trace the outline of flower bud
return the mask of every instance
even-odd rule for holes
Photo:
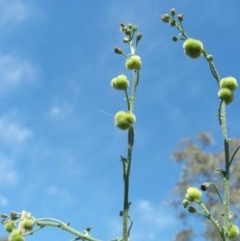
[[[183,199],[182,204],[185,209],[188,205],[189,203],[189,201],[187,199]]]
[[[231,103],[233,101],[234,97],[232,91],[228,88],[220,88],[218,92],[218,97],[222,100],[227,104]]]
[[[175,42],[176,42],[180,39],[176,36],[173,36],[172,40]]]
[[[188,208],[188,211],[191,213],[195,213],[197,211],[196,208],[195,208],[191,206]]]
[[[130,36],[131,34],[131,29],[128,28],[127,27],[124,31],[127,36]]]
[[[134,114],[132,112],[118,111],[115,116],[115,125],[122,130],[126,130],[129,129],[136,120],[136,118]]]
[[[9,237],[8,238],[9,241],[24,241],[24,238],[19,230],[15,229],[11,232],[11,233]]]
[[[124,23],[120,23],[120,31],[124,31],[124,30],[126,27]]]
[[[134,24],[132,29],[134,33],[135,32],[137,31],[137,26],[135,25]]]
[[[172,16],[172,18],[175,14],[175,9],[173,7],[171,10],[170,8],[170,13]]]
[[[201,190],[204,191],[205,191],[209,188],[210,184],[211,183],[206,182],[204,183],[202,183],[201,186]]]
[[[127,78],[124,74],[122,74],[112,79],[111,84],[112,87],[118,90],[126,90],[128,88],[129,82]]]
[[[164,22],[168,23],[170,19],[170,16],[168,14],[164,14],[163,16],[162,14],[161,20]]]
[[[128,24],[128,28],[131,29],[133,28],[133,24]]]
[[[197,201],[201,201],[201,191],[198,189],[194,187],[188,187],[187,190],[185,198],[189,201],[192,202]]]
[[[211,55],[207,55],[207,57],[206,58],[208,62],[214,61],[213,60],[213,56]]]
[[[140,56],[136,55],[132,55],[131,57],[126,60],[126,67],[128,70],[139,69],[140,69],[142,64]]]
[[[173,18],[170,22],[170,24],[172,27],[176,26],[176,20],[174,19]]]
[[[128,43],[129,42],[129,38],[128,37],[124,37],[123,40],[124,43]]]
[[[8,221],[4,222],[4,227],[7,232],[11,233],[15,227],[15,226],[14,222],[10,220],[11,221]]]
[[[140,41],[142,37],[142,34],[140,33],[138,33],[136,39],[138,41]]]
[[[227,88],[231,90],[232,91],[236,90],[236,89],[238,86],[237,80],[233,77],[229,76],[229,77],[224,78],[220,80],[220,88]]]
[[[186,55],[194,59],[198,58],[202,53],[203,47],[203,45],[201,41],[194,39],[189,39],[185,40],[185,41],[183,45],[184,51]]]
[[[226,235],[228,239],[233,240],[237,239],[239,235],[240,231],[239,232],[239,227],[235,225],[234,226],[233,224],[229,226],[227,230],[227,234]]]
[[[183,14],[178,14],[177,17],[180,22],[184,21],[183,20]]]
[[[114,52],[118,54],[122,54],[123,52],[120,48],[116,48],[115,47]]]

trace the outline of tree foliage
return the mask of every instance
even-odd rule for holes
[[[184,224],[187,223],[187,228],[177,233],[175,240],[193,240],[194,229],[196,229],[196,223],[192,228],[189,222],[189,216],[185,209],[180,204],[185,195],[186,189],[189,185],[200,186],[201,183],[210,182],[214,183],[218,188],[221,195],[222,193],[222,183],[220,174],[218,170],[219,170],[223,167],[225,159],[224,154],[225,156],[224,150],[214,150],[214,140],[210,134],[205,132],[202,132],[197,135],[195,139],[185,138],[179,142],[175,152],[173,154],[173,159],[182,166],[182,172],[179,180],[173,190],[174,197],[173,205],[177,210],[177,216]],[[234,213],[233,220],[237,220],[237,210],[240,205],[240,165],[237,165],[236,160],[240,159],[240,153],[236,153],[230,171],[232,179],[231,182],[231,194],[230,199],[232,212]],[[221,203],[215,189],[211,187],[204,192],[203,198],[208,210],[210,210],[212,215],[220,222],[223,218],[222,208],[220,208]],[[204,230],[202,234],[206,239],[213,240],[219,240],[219,235],[213,225],[206,219],[202,218],[204,225]],[[240,139],[231,139],[231,156],[235,152],[240,145]]]

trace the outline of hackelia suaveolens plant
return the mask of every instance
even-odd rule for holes
[[[127,80],[125,73],[121,75],[116,78],[112,79],[111,84],[113,88],[118,89],[124,90],[125,97],[126,101],[126,110],[122,110],[118,111],[115,115],[115,125],[121,130],[128,131],[127,157],[121,156],[121,160],[123,165],[124,193],[123,202],[123,210],[119,213],[123,220],[122,233],[123,241],[128,241],[132,225],[132,222],[129,213],[130,204],[129,197],[129,183],[130,173],[132,158],[133,145],[134,141],[134,124],[136,120],[136,117],[134,113],[134,109],[137,89],[139,81],[140,70],[142,66],[142,61],[140,56],[136,54],[137,47],[138,43],[142,38],[142,34],[137,32],[137,26],[132,24],[125,25],[124,23],[120,23],[120,30],[124,33],[123,42],[125,44],[127,44],[130,49],[130,53],[125,53],[121,48],[117,47],[114,49],[114,53],[122,55],[125,59],[125,68],[129,71],[133,71],[133,77],[132,81]],[[129,86],[131,86],[131,90],[129,90]],[[128,223],[130,220],[130,224]]]
[[[129,197],[129,184],[132,155],[134,140],[134,124],[136,120],[136,117],[134,113],[134,108],[137,88],[139,81],[139,75],[142,65],[142,61],[140,56],[136,54],[137,45],[142,38],[142,34],[138,32],[137,26],[132,24],[126,25],[122,23],[120,25],[120,29],[124,34],[123,43],[128,45],[130,49],[130,53],[125,53],[121,48],[117,47],[113,50],[116,54],[121,55],[125,58],[125,64],[123,64],[124,70],[128,73],[124,74],[122,73],[111,79],[111,85],[113,89],[119,91],[125,95],[126,105],[126,109],[117,111],[114,118],[115,126],[121,130],[126,131],[128,136],[127,141],[127,152],[126,156],[120,156],[123,169],[124,188],[123,203],[123,209],[119,212],[122,219],[122,237],[113,239],[111,240],[120,241],[128,241],[129,239],[131,228],[133,223],[129,213],[130,204]],[[45,227],[55,227],[70,233],[76,237],[72,240],[102,241],[91,236],[91,231],[92,227],[88,227],[83,231],[81,232],[71,227],[69,223],[65,223],[59,220],[52,218],[42,218],[36,219],[30,213],[23,210],[22,212],[12,212],[8,215],[2,213],[1,218],[5,229],[9,234],[8,241],[24,241],[24,237],[27,235],[33,234]],[[133,78],[130,82],[127,76],[127,74],[133,72]]]
[[[225,168],[216,170],[221,176],[223,181],[223,190],[224,196],[223,199],[215,184],[211,182],[206,182],[201,185],[201,190],[206,192],[211,187],[215,189],[221,203],[222,203],[223,223],[221,223],[212,216],[210,212],[201,199],[201,191],[196,188],[192,187],[187,188],[186,195],[182,202],[184,208],[188,207],[189,203],[191,202],[195,203],[197,207],[190,206],[187,210],[191,213],[198,213],[211,221],[220,235],[223,241],[238,239],[239,233],[239,227],[231,223],[232,216],[230,208],[230,174],[229,169],[233,162],[234,158],[240,147],[238,147],[231,155],[230,150],[230,140],[227,134],[226,113],[226,106],[234,101],[234,91],[238,88],[237,80],[232,76],[221,78],[213,61],[213,56],[206,51],[203,44],[200,40],[194,38],[190,38],[186,33],[183,26],[183,14],[176,14],[175,9],[171,9],[169,12],[162,15],[162,21],[169,24],[172,27],[177,28],[180,33],[172,38],[174,42],[183,41],[184,54],[193,59],[196,59],[202,56],[205,58],[209,66],[211,72],[218,85],[218,96],[220,100],[218,111],[218,118],[224,142],[225,160]]]

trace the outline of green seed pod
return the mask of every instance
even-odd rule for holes
[[[134,114],[132,112],[118,111],[115,116],[115,125],[122,130],[126,130],[129,129],[136,120],[136,118]]]
[[[231,90],[232,91],[236,90],[236,89],[238,86],[237,80],[233,77],[229,76],[229,77],[224,78],[220,80],[220,88],[227,88]]]
[[[112,79],[111,84],[111,85],[114,89],[121,90],[126,90],[128,88],[129,84],[129,82],[127,78],[124,74],[122,74]]]
[[[32,218],[24,218],[22,221],[23,228],[26,230],[32,230],[33,227],[35,222],[34,221]]]
[[[24,241],[24,237],[22,236],[20,231],[16,229],[12,231],[8,239],[10,241]]]
[[[7,232],[11,233],[15,227],[15,225],[13,221],[7,221],[4,223],[4,227]]]
[[[184,51],[186,55],[194,59],[198,58],[202,53],[203,49],[203,45],[201,41],[194,39],[189,39],[185,40],[185,41],[183,45]]]
[[[234,98],[232,91],[228,88],[220,88],[218,92],[218,96],[221,100],[225,101],[226,104],[228,104],[232,102]]]
[[[235,225],[230,225],[227,230],[227,234],[226,235],[228,239],[233,240],[237,239],[239,236],[240,230],[239,232],[239,227]]]
[[[189,201],[192,202],[197,201],[201,201],[201,191],[198,189],[194,187],[188,187],[187,190],[185,198]]]
[[[140,56],[136,55],[134,55],[132,56],[126,60],[126,68],[129,70],[140,69],[142,64]]]

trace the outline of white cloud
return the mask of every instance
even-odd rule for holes
[[[174,215],[172,211],[171,207],[168,207],[161,203],[157,204],[152,203],[147,200],[140,200],[133,209],[133,217],[135,218],[133,231],[132,235],[133,239],[140,240],[157,240],[155,239],[167,240],[171,239],[175,231],[178,224]]]
[[[0,118],[0,134],[1,132],[0,139],[4,142],[9,144],[16,143],[21,143],[25,142],[28,138],[30,138],[32,133],[31,130],[23,127],[20,127],[17,123],[11,122],[4,118]]]
[[[171,240],[178,229],[180,224],[177,219],[176,219],[172,209],[161,203],[155,204],[147,200],[139,200],[136,204],[131,206],[130,211],[130,215],[133,220],[133,225],[131,231],[131,239],[140,241],[147,240],[153,240],[151,241],[160,240],[164,241]],[[121,232],[121,222],[117,219],[112,219],[109,224],[112,235],[115,236],[119,235]]]
[[[27,82],[34,80],[34,79],[36,75],[36,68],[30,63],[24,60],[20,59],[17,58],[10,55],[3,55],[1,56],[0,57],[0,92],[1,94],[13,89],[20,85],[20,83]]]
[[[70,205],[73,203],[74,199],[72,195],[70,194],[68,190],[60,187],[54,186],[56,185],[50,185],[46,190],[46,194],[50,197],[58,200],[58,204],[63,206]]]
[[[14,23],[18,23],[24,21],[28,16],[31,11],[30,10],[30,6],[23,1],[19,0],[0,0],[0,26],[3,26],[8,25]]]
[[[0,179],[0,186],[11,186],[15,184],[18,180],[18,176],[16,172],[14,166],[13,168],[13,164],[12,160],[3,156],[0,156],[0,174],[1,172]],[[0,199],[0,203],[2,202]],[[0,198],[1,200],[1,196]]]
[[[7,206],[8,205],[8,201],[4,196],[0,195],[0,206]]]

